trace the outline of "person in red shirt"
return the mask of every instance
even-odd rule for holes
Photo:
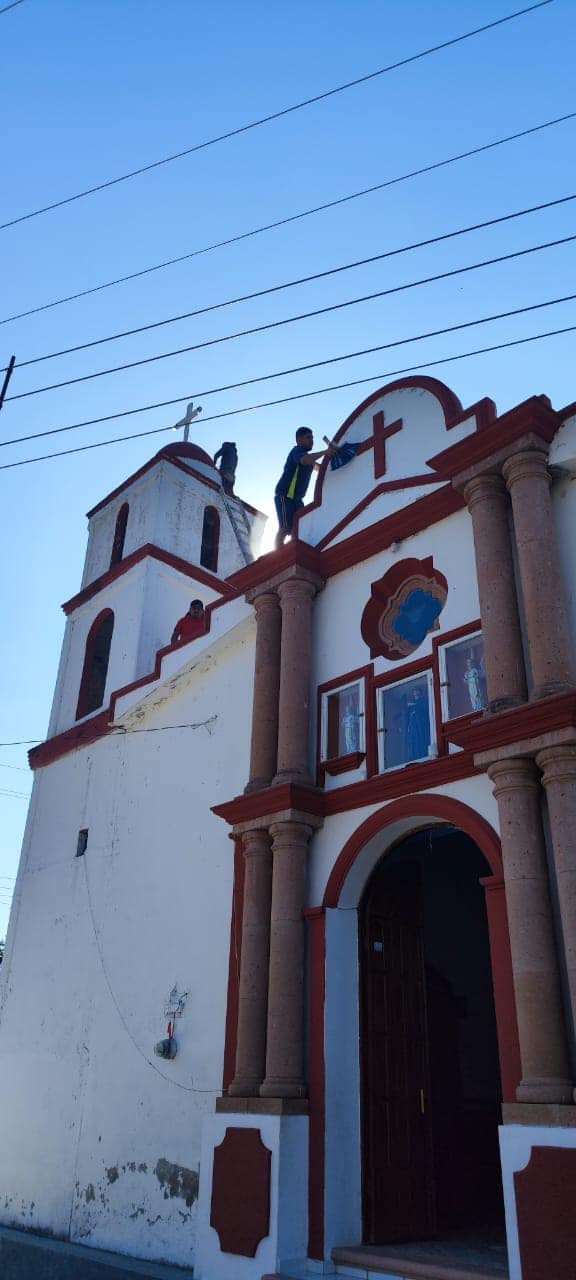
[[[204,633],[206,629],[206,616],[203,603],[200,599],[195,599],[191,601],[188,613],[178,620],[173,631],[171,639],[171,644],[184,640],[189,641],[198,637]]]

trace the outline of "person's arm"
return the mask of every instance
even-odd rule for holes
[[[179,638],[179,623],[177,623],[173,631],[171,638],[171,645],[177,642]]]
[[[338,451],[336,447],[330,445],[327,449],[317,452],[304,454],[299,460],[299,465],[314,466],[318,461],[326,456],[330,457],[335,455]]]
[[[216,463],[218,459],[222,454],[222,448],[220,448],[216,453],[213,458],[214,463]]]

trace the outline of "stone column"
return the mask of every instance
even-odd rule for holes
[[[276,785],[288,782],[312,785],[308,762],[309,754],[310,692],[312,631],[312,604],[318,584],[309,578],[295,577],[281,582],[278,588],[282,612],[281,660],[280,679],[278,742]]]
[[[265,1072],[267,999],[272,875],[272,859],[269,834],[264,828],[245,832],[243,837],[245,866],[238,1019],[235,1076],[228,1089],[228,1095],[244,1097],[258,1094]]]
[[[503,464],[503,473],[511,495],[528,642],[534,687],[530,697],[537,699],[574,688],[575,682],[566,608],[552,513],[546,451],[534,448],[511,455]]]
[[[551,1102],[568,1103],[572,1101],[563,1013],[547,872],[546,853],[540,810],[540,786],[538,773],[532,761],[524,758],[498,761],[488,767],[498,805],[520,1049],[522,1077],[516,1096],[518,1101],[537,1103]]]
[[[546,748],[537,754],[536,763],[542,771],[542,780],[546,790],[558,897],[562,927],[573,1026],[576,1026],[576,745],[566,744]]]
[[[305,903],[308,843],[312,828],[295,821],[282,821],[272,825],[269,830],[273,838],[273,874],[268,995],[266,1077],[260,1089],[261,1097],[303,1097],[306,1093],[304,1074],[304,923],[303,911]]]
[[[268,786],[276,773],[280,671],[281,615],[279,599],[275,590],[268,589],[252,597],[256,616],[256,640],[250,763],[250,775],[245,791],[250,792]]]
[[[508,518],[509,502],[505,484],[500,475],[488,473],[471,478],[462,486],[455,482],[458,488],[462,487],[472,521],[489,702],[489,711],[497,712],[519,704],[527,697],[521,633]]]

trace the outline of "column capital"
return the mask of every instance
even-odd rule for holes
[[[268,855],[270,851],[271,838],[268,830],[263,827],[257,827],[243,832],[242,837],[242,841],[244,852],[246,858],[262,855]]]
[[[247,592],[245,597],[248,603],[253,605],[257,614],[266,611],[266,609],[275,609],[279,608],[279,601],[276,587],[269,583],[265,583],[257,586]]]
[[[454,477],[453,486],[462,491],[469,509],[488,499],[499,498],[503,501],[507,501],[507,492],[506,485],[499,471],[492,469],[488,471],[481,471],[471,476],[469,472],[462,476]]]
[[[535,446],[523,449],[510,455],[504,462],[502,468],[502,473],[508,488],[511,491],[516,482],[525,478],[542,478],[549,486],[550,476],[548,469],[548,451],[547,446]]]
[[[553,746],[549,746],[539,751],[536,756],[536,763],[542,772],[542,779],[545,787],[551,782],[576,782],[576,745],[562,744]]]
[[[311,576],[304,577],[292,577],[286,578],[278,583],[277,589],[281,604],[286,600],[293,599],[308,599],[312,600],[320,588],[320,581]]]
[[[313,828],[301,822],[290,820],[282,820],[271,824],[269,828],[269,832],[274,844],[274,850],[281,850],[283,845],[292,846],[297,842],[307,843],[313,832]]]
[[[504,793],[516,790],[539,790],[540,785],[538,772],[532,759],[524,757],[497,760],[488,766],[487,772],[494,785],[494,794],[496,798]]]

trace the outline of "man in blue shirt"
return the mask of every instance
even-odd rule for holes
[[[275,549],[279,549],[284,543],[286,537],[291,534],[295,513],[304,506],[304,498],[314,466],[324,455],[333,456],[337,451],[332,445],[321,451],[312,453],[314,440],[312,430],[302,426],[296,432],[296,444],[289,453],[275,491],[275,503],[279,524],[279,528],[275,542]]]

